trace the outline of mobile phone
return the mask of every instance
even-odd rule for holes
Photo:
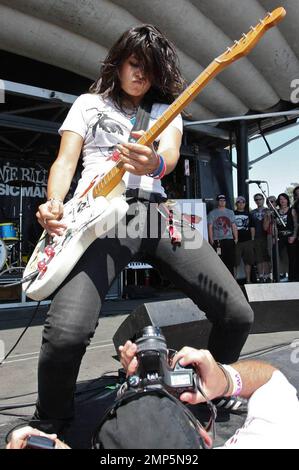
[[[55,447],[55,442],[54,440],[44,436],[38,436],[32,435],[28,437],[26,447],[28,449],[54,449]]]

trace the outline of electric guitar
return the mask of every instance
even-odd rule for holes
[[[63,217],[60,221],[68,226],[63,235],[52,238],[44,231],[25,269],[23,279],[23,289],[27,296],[35,300],[41,300],[53,293],[71,271],[79,259],[91,243],[98,237],[102,236],[119,221],[125,216],[128,206],[123,195],[125,188],[122,179],[125,172],[122,161],[116,159],[115,166],[103,177],[95,177],[80,197],[75,197],[65,204]],[[167,109],[158,119],[153,126],[140,137],[137,143],[149,146],[170,123],[198,94],[217,74],[230,64],[249,53],[267,30],[275,25],[285,16],[286,12],[284,8],[280,7],[269,13],[245,34],[221,55],[213,60],[208,66]]]

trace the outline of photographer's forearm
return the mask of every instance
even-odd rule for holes
[[[246,360],[244,361],[240,361],[230,365],[237,370],[241,377],[242,381],[242,390],[240,395],[245,398],[250,398],[253,393],[259,388],[268,382],[271,378],[274,371],[278,369],[269,364],[261,361]]]

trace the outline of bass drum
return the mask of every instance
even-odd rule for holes
[[[4,242],[0,238],[0,272],[4,266],[7,259],[7,248]]]

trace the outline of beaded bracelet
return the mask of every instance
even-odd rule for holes
[[[166,164],[162,155],[157,155],[157,156],[159,160],[159,166],[153,173],[146,175],[152,177],[155,179],[161,179],[164,177],[166,170]]]
[[[223,368],[227,371],[231,378],[233,386],[233,389],[231,393],[232,396],[239,396],[242,390],[242,380],[240,375],[238,371],[231,366],[230,365],[222,364]]]

